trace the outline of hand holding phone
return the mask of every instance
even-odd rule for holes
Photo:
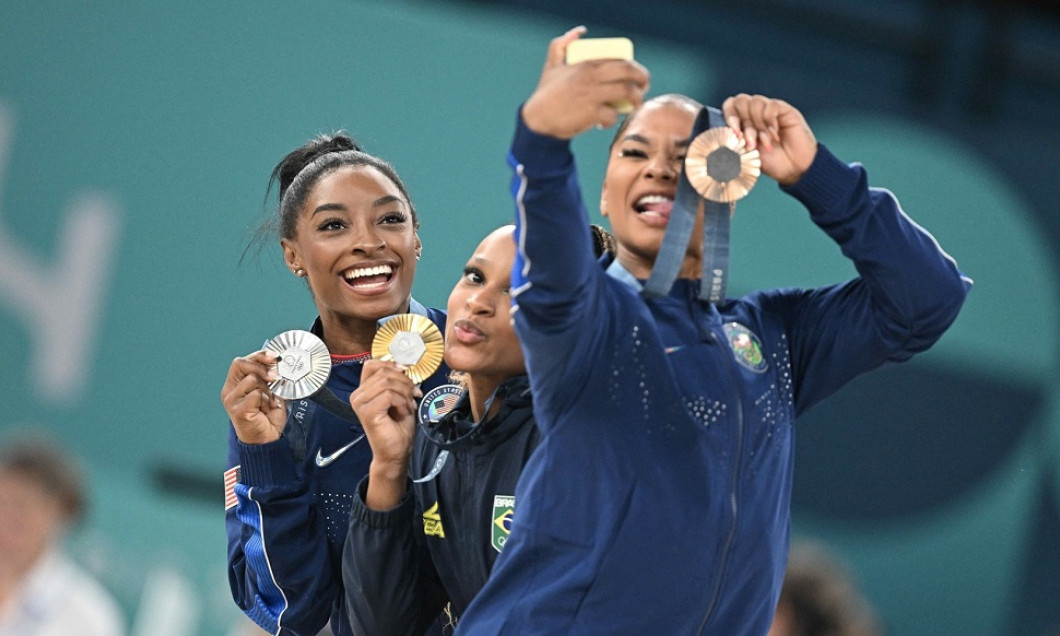
[[[621,37],[613,37],[611,38],[586,38],[574,40],[567,45],[565,59],[566,64],[570,65],[590,60],[607,59],[634,60],[633,43],[629,38]],[[633,104],[626,100],[612,104],[619,114],[627,114],[633,110]]]

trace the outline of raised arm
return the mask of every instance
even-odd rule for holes
[[[972,284],[932,236],[904,213],[893,194],[887,190],[869,187],[867,173],[860,165],[846,165],[817,143],[801,112],[785,102],[760,96],[739,95],[727,100],[722,107],[730,125],[760,150],[763,172],[775,178],[784,189],[807,207],[812,220],[837,242],[843,254],[852,260],[860,276],[846,284],[777,297],[776,301],[789,303],[791,345],[798,411],[804,410],[858,374],[887,362],[902,361],[932,345],[954,321]]]
[[[517,328],[527,351],[529,368],[540,371],[540,381],[563,382],[562,374],[552,373],[575,347],[586,346],[585,332],[578,326],[590,316],[586,309],[601,290],[594,276],[599,269],[592,255],[591,238],[569,140],[588,129],[612,125],[619,115],[612,104],[624,99],[639,107],[650,80],[647,71],[635,61],[614,60],[593,60],[567,66],[564,61],[567,44],[585,34],[581,26],[551,41],[538,87],[521,108],[508,160],[513,172],[512,193],[515,200],[517,254],[511,277]]]

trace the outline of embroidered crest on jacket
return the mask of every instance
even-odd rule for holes
[[[735,322],[730,322],[723,325],[724,332],[737,362],[754,373],[764,373],[768,368],[768,363],[764,357],[762,344],[757,335],[745,326]]]

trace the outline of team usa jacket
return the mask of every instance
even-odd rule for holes
[[[354,633],[359,636],[421,636],[448,601],[455,621],[485,583],[495,560],[506,544],[513,512],[517,479],[540,438],[533,416],[528,379],[523,375],[504,382],[493,395],[503,403],[498,413],[487,421],[474,424],[466,391],[441,419],[433,422],[429,412],[438,401],[456,397],[441,386],[437,398],[428,393],[421,403],[421,430],[416,437],[409,469],[414,482],[403,501],[391,511],[373,511],[364,504],[367,476],[354,498],[343,568],[348,610]]]
[[[349,521],[349,511],[359,481],[366,475],[372,454],[359,423],[345,421],[308,400],[288,401],[288,420],[282,437],[275,442],[261,445],[243,445],[230,427],[226,482],[235,482],[226,494],[226,522],[230,589],[238,606],[266,632],[277,635],[316,635],[329,621],[334,636],[351,634],[345,607],[340,563]],[[327,386],[344,402],[359,384],[363,360],[334,358]],[[445,312],[412,302],[410,311],[428,317],[445,333]],[[450,370],[444,365],[421,385],[425,393],[444,382]],[[310,331],[323,338],[319,318]]]
[[[639,282],[614,262],[606,273],[589,257],[587,225],[569,142],[533,134],[520,120],[509,155],[516,199],[518,255],[512,274],[516,329],[525,350],[542,442],[526,466],[516,492],[519,507],[510,538],[487,583],[463,616],[457,634],[578,634],[766,634],[782,582],[787,557],[795,417],[860,374],[889,363],[900,362],[931,346],[954,320],[971,285],[933,238],[905,215],[890,192],[868,187],[864,168],[840,162],[822,145],[806,175],[785,191],[804,204],[813,222],[835,241],[860,274],[854,280],[823,288],[762,291],[714,305],[698,300],[699,280],[679,280],[667,297],[646,301],[638,292]]]

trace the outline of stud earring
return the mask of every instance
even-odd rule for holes
[[[301,278],[306,276],[306,273],[304,269],[300,268],[299,268],[294,271],[294,272],[296,276]]]

